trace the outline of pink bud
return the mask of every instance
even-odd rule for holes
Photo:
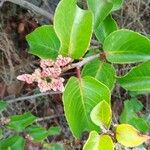
[[[41,75],[41,69],[37,68],[39,69],[35,69],[34,73],[32,73],[32,75],[36,82],[39,82],[40,81],[42,76]]]
[[[38,84],[38,86],[41,92],[45,92],[51,90],[51,84],[44,80],[41,80]]]
[[[71,62],[72,62],[72,59],[69,57],[62,57],[62,55],[59,55],[57,58],[56,62],[55,63],[56,66],[60,66],[63,67],[67,65]]]
[[[51,67],[43,69],[42,73],[42,77],[48,77],[57,78],[61,73],[61,69],[62,68],[58,67],[54,66],[56,67],[53,67],[49,68]]]
[[[43,69],[47,67],[50,67],[54,65],[54,61],[50,59],[44,59],[46,60],[41,60],[40,63],[41,68],[43,68]]]
[[[26,83],[31,84],[33,83],[35,79],[32,75],[28,74],[23,74],[18,76],[17,75],[17,79],[21,81],[25,81]]]
[[[62,91],[63,93],[64,89],[64,84],[63,86],[64,79],[63,78],[60,78],[56,79],[52,79],[51,86],[52,90],[57,91]]]

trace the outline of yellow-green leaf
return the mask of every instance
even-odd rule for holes
[[[107,128],[111,127],[110,126],[112,116],[112,112],[111,109],[110,104],[109,104],[105,101],[101,101],[100,103],[95,106],[91,112],[91,119],[93,122],[94,123],[99,126],[103,125],[104,126]]]
[[[114,150],[114,145],[112,140],[110,136],[106,135],[102,135],[100,138],[99,149],[97,150]]]
[[[92,133],[91,131],[88,139],[83,148],[83,150],[114,150],[114,145],[112,140],[110,136],[106,135],[99,135],[96,131],[92,131]]]
[[[135,147],[142,144],[142,143],[148,141],[146,140],[150,139],[150,137],[146,135],[141,134],[137,129],[132,126],[128,124],[121,124],[117,126],[116,129],[116,138],[119,143],[125,146],[130,147]]]

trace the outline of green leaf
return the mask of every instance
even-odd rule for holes
[[[107,128],[109,128],[111,123],[112,116],[112,112],[111,110],[110,103],[109,105],[106,101],[102,101],[96,105],[91,112],[90,116],[92,121],[93,121],[93,123],[100,127],[103,126]]]
[[[112,90],[114,86],[114,84],[116,80],[115,75],[116,75],[114,67],[110,64],[103,62],[98,59],[96,59],[92,61],[85,65],[82,71],[82,76],[91,76],[95,78],[106,85],[110,90]]]
[[[122,87],[126,89],[126,90],[138,92],[139,94],[142,93],[150,93],[150,61],[148,61],[144,63],[139,65],[140,66],[137,66],[130,70],[125,76],[118,78],[118,81]]]
[[[118,30],[113,32],[105,39],[104,43],[103,48],[106,53],[106,56],[107,60],[111,62],[111,63],[124,64],[140,62],[144,62],[145,61],[150,60],[150,49],[149,51],[150,45],[150,40],[144,36],[132,31],[124,29],[120,30]]]
[[[142,143],[148,141],[146,140],[150,139],[150,137],[146,135],[141,134],[139,131],[132,126],[128,124],[121,124],[117,126],[116,129],[116,138],[119,143],[125,146],[130,147],[135,147],[142,144]]]
[[[132,125],[136,128],[141,132],[146,133],[150,130],[150,127],[147,121],[146,120],[146,119],[138,117],[139,116],[135,116],[132,118],[133,119],[129,121],[128,124]]]
[[[92,15],[91,11],[85,10],[80,9],[76,4],[77,1],[75,0],[61,0],[56,9],[54,19],[54,27],[57,34],[61,42],[61,46],[59,51],[60,53],[61,54],[65,56],[67,55],[75,59],[78,59],[83,56],[86,52],[90,43],[90,41],[92,34]]]
[[[6,126],[8,127],[15,130],[19,132],[26,128],[28,126],[34,122],[37,117],[33,116],[30,112],[26,112],[28,113],[24,113],[23,115],[15,115],[10,117],[10,121],[8,125]]]
[[[46,143],[42,146],[47,150],[64,150],[62,146],[59,144],[55,144],[57,143],[51,144]]]
[[[135,127],[140,131],[142,132],[146,132],[150,129],[148,124],[145,118],[145,120],[142,118],[137,116],[139,115],[135,114],[139,112],[143,109],[143,104],[139,101],[136,99],[132,99],[130,100],[126,100],[124,103],[124,108],[120,116],[120,123],[127,123],[134,126]]]
[[[29,53],[33,54],[41,58],[46,59],[55,59],[58,55],[58,51],[60,46],[60,42],[53,28],[53,26],[49,25],[44,25],[42,26],[37,28],[32,32],[28,35],[27,34],[26,39],[30,47]]]
[[[0,112],[4,110],[8,105],[8,103],[6,101],[0,100]]]
[[[89,9],[93,12],[94,16],[94,28],[96,29],[104,20],[109,14],[111,11],[113,7],[113,3],[109,1],[103,0],[87,0]]]
[[[106,135],[102,135],[100,136],[97,132],[93,131],[92,132],[91,131],[88,139],[83,148],[83,150],[114,150],[114,145],[112,140],[110,136]]]
[[[105,100],[109,103],[110,103],[110,92],[108,88],[103,84],[95,79],[91,77],[86,76],[86,77],[80,79],[74,78],[76,77],[71,77],[67,83],[63,95],[63,99],[65,114],[66,117],[71,130],[74,136],[78,138],[80,137],[83,131],[90,131],[94,130],[99,131],[99,127],[92,123],[92,122],[90,118],[90,113],[92,110],[100,101]]]
[[[0,141],[0,149],[3,150],[10,150],[8,149],[13,150],[24,150],[25,145],[25,141],[22,137],[18,136],[14,136],[10,137],[4,140]]]
[[[39,141],[37,142],[43,141],[46,137],[47,139],[48,134],[49,135],[48,131],[44,128],[40,126],[36,125],[31,125],[33,126],[29,126],[26,130],[28,134],[32,137],[34,141]]]
[[[49,135],[59,135],[61,131],[61,128],[59,127],[50,127],[48,131]]]
[[[117,23],[116,22],[112,17],[110,14],[109,16],[107,16],[103,22],[94,30],[96,31],[94,31],[96,36],[100,43],[103,43],[106,37],[112,32],[118,29]]]
[[[3,131],[4,130],[0,129],[0,140],[3,136]]]
[[[113,11],[120,9],[122,7],[123,3],[124,0],[111,0],[113,4],[112,12]]]
[[[31,137],[32,137],[34,141],[39,141],[37,142],[43,141],[46,137],[47,139],[47,136],[57,135],[60,134],[61,130],[59,127],[52,127],[47,130],[44,128],[40,126],[36,125],[31,125],[33,126],[29,126],[26,130]]]

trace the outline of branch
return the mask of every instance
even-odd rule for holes
[[[35,121],[39,122],[52,119],[62,117],[64,117],[64,114],[58,114],[60,115],[46,116],[48,117],[39,118]]]
[[[59,91],[56,91],[58,92],[53,91],[49,92],[41,93],[29,96],[21,97],[15,99],[5,100],[9,103],[13,103],[18,101],[29,100],[34,99],[38,97],[49,95],[58,94],[63,93]]]
[[[0,8],[2,6],[4,2],[10,2],[20,6],[24,8],[35,12],[36,13],[37,13],[45,17],[51,21],[52,23],[53,21],[53,15],[50,13],[36,6],[31,3],[24,0],[1,0],[0,3]]]
[[[63,72],[65,72],[71,69],[76,68],[80,68],[85,64],[97,58],[99,58],[100,55],[98,54],[94,55],[84,58],[82,61],[75,63],[74,63],[64,68],[63,67]]]

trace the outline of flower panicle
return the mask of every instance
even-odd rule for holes
[[[60,55],[59,55],[56,60],[57,61],[54,61],[50,59],[41,60],[40,63],[40,68],[35,69],[35,71],[31,74],[23,74],[18,76],[17,79],[21,81],[23,81],[29,84],[33,84],[31,83],[36,82],[40,90],[40,92],[44,92],[52,90],[55,91],[64,91],[64,87],[63,82],[64,82],[64,78],[60,77],[60,76],[62,72],[62,68],[72,62],[72,59],[69,57],[64,57]]]

